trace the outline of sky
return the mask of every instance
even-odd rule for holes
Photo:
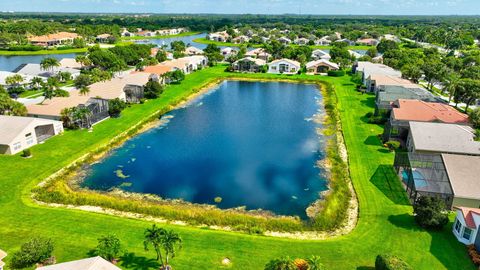
[[[379,15],[480,15],[480,0],[1,0],[0,11],[55,12],[84,12],[107,13],[211,13],[234,14],[283,14],[287,13],[302,14],[314,14]]]

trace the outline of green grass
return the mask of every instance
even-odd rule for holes
[[[346,145],[348,150],[350,171],[360,204],[360,217],[357,226],[353,232],[345,236],[319,241],[280,239],[172,225],[162,225],[177,231],[184,240],[184,246],[172,263],[176,269],[221,269],[221,258],[228,257],[232,262],[232,269],[262,269],[267,261],[278,256],[302,257],[318,255],[329,269],[368,269],[374,265],[375,256],[379,253],[391,252],[402,258],[416,269],[475,269],[469,260],[464,246],[457,241],[451,232],[451,223],[441,232],[427,232],[417,227],[412,216],[412,210],[398,181],[392,171],[393,153],[385,152],[376,136],[382,132],[381,126],[367,124],[362,120],[365,114],[373,110],[374,100],[373,96],[361,94],[355,91],[349,76],[339,78],[315,77],[332,83],[335,87]],[[144,228],[151,226],[151,222],[67,209],[40,206],[30,201],[31,189],[46,177],[86,153],[102,146],[118,133],[136,123],[141,118],[185,94],[189,89],[202,85],[219,77],[230,76],[223,72],[224,66],[202,70],[188,76],[182,84],[169,86],[161,98],[152,102],[150,106],[135,105],[123,112],[122,117],[105,121],[95,126],[93,132],[81,131],[69,131],[32,148],[33,158],[24,159],[19,156],[0,156],[0,207],[2,214],[0,221],[0,247],[10,253],[18,249],[20,245],[31,237],[38,235],[52,237],[56,244],[55,254],[58,261],[63,261],[84,258],[95,245],[99,236],[109,233],[117,233],[130,253],[119,266],[125,269],[155,269],[154,254],[143,250],[142,240]],[[268,74],[241,75],[237,76],[253,78],[277,78],[288,77]],[[305,74],[288,78],[309,79]]]
[[[172,35],[166,35],[148,36],[147,37],[141,36],[126,37],[122,37],[121,40],[125,41],[134,40],[156,39],[164,39],[171,38],[188,36],[200,34],[202,32],[183,32],[183,33]]]
[[[203,44],[214,44],[218,46],[239,47],[243,44],[241,44],[228,42],[223,42],[208,40],[205,38],[199,38],[192,40],[195,42]],[[348,49],[357,50],[367,50],[373,46],[355,45],[357,46],[348,46]],[[320,45],[314,45],[309,47],[316,49],[328,49],[332,48],[332,46],[324,45],[326,46]],[[264,46],[261,44],[248,44],[249,47],[258,48],[260,48]],[[301,45],[292,44],[289,46],[299,46]]]
[[[22,92],[19,96],[19,97],[24,98],[36,97],[43,93],[43,91],[41,90],[29,90]]]
[[[75,49],[67,49],[63,50],[53,49],[49,50],[29,51],[16,51],[0,50],[0,55],[14,56],[29,55],[39,55],[60,54],[82,53],[86,52],[89,49],[85,48],[77,48]]]

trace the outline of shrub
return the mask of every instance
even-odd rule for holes
[[[387,141],[385,144],[391,151],[395,150],[399,148],[400,148],[400,143],[399,141],[389,140],[391,141]]]
[[[294,264],[293,260],[288,257],[282,257],[284,258],[273,259],[271,260],[266,264],[264,269],[267,270],[296,270],[298,269],[296,265]]]
[[[163,91],[163,87],[159,82],[153,81],[149,81],[144,87],[144,97],[148,99],[155,99],[159,97],[162,93]]]
[[[22,245],[20,251],[14,253],[12,257],[11,264],[12,268],[16,269],[20,269],[29,267],[35,264],[44,262],[50,258],[54,249],[51,239],[39,238],[35,238]]]
[[[11,46],[7,49],[10,51],[39,51],[43,49],[43,47],[32,45],[13,45],[15,46]]]
[[[480,108],[475,108],[477,109],[472,110],[469,114],[470,121],[473,125],[475,128],[480,129]]]
[[[111,262],[112,262],[118,258],[123,251],[121,243],[119,239],[116,235],[112,234],[108,234],[110,235],[103,236],[98,239],[98,244],[95,250],[95,254]]]
[[[337,77],[341,77],[345,75],[346,74],[344,70],[330,70],[327,72],[328,76]]]
[[[468,253],[472,261],[476,266],[480,266],[480,255],[477,250],[476,251],[475,245],[467,245]]]
[[[448,215],[444,212],[445,206],[443,200],[437,197],[421,196],[414,205],[414,209],[415,219],[420,226],[424,228],[431,229],[440,229],[444,227],[448,222]]]
[[[396,256],[395,256],[387,254],[385,255],[379,255],[376,257],[375,264],[375,269],[378,270],[412,270],[412,268],[405,262],[401,259]]]
[[[31,157],[31,150],[29,149],[24,149],[22,155],[24,157]]]
[[[110,100],[108,102],[108,112],[110,116],[117,117],[120,115],[121,111],[123,111],[127,106],[127,104],[122,100],[118,98],[114,98],[116,99]]]

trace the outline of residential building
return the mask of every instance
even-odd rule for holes
[[[418,122],[413,121],[409,122],[410,128],[406,144],[408,151],[414,153],[442,153],[480,156],[480,141],[476,141],[475,131],[472,127],[464,125],[426,122]]]
[[[3,270],[5,265],[5,261],[4,263],[3,260],[7,255],[7,253],[0,249],[0,270]]]
[[[246,58],[247,57],[251,57],[261,59],[265,61],[268,61],[271,56],[265,49],[261,48],[258,48],[251,50],[245,53]]]
[[[248,36],[242,35],[232,39],[232,42],[235,43],[239,44],[243,43],[247,43],[251,40],[250,39]]]
[[[357,59],[362,57],[363,55],[356,51],[352,50],[348,50],[348,51],[353,58]]]
[[[389,120],[385,126],[383,138],[386,141],[393,139],[405,141],[409,132],[409,121],[422,122],[429,122],[446,123],[464,125],[469,125],[469,120],[468,115],[461,113],[457,110],[447,104],[441,103],[427,102],[419,100],[411,100],[399,99],[393,103],[393,108]]]
[[[370,46],[377,46],[380,41],[376,39],[370,38],[362,38],[364,39],[359,39],[355,42],[358,44]]]
[[[101,35],[97,35],[95,39],[97,41],[95,42],[102,43],[109,43],[115,38],[112,35],[108,34],[99,34]]]
[[[16,68],[13,72],[18,74],[36,77],[43,77],[45,78],[52,77],[56,75],[61,72],[69,72],[72,76],[74,78],[81,74],[79,69],[70,68],[66,67],[54,67],[48,70],[43,70],[40,64],[27,63],[29,64],[23,64]]]
[[[317,60],[311,61],[306,64],[307,74],[324,74],[331,70],[337,70],[340,68],[337,64],[324,59],[319,59],[321,60]]]
[[[287,45],[292,43],[292,42],[289,38],[285,37],[281,37],[277,40],[281,43]]]
[[[40,143],[51,137],[63,132],[63,127],[62,122],[58,121],[28,117],[10,116],[0,115],[0,154],[4,154],[13,155],[39,143]]]
[[[311,58],[314,60],[318,60],[322,59],[329,60],[331,59],[331,56],[326,52],[322,50],[316,49],[312,51]]]
[[[129,31],[125,28],[122,28],[121,32],[121,36],[124,37],[131,37],[135,36],[135,34]]]
[[[202,55],[195,55],[193,56],[184,57],[180,58],[166,61],[159,64],[163,66],[170,67],[172,71],[173,70],[177,70],[177,69],[182,71],[186,74],[189,74],[194,71],[202,68],[208,65],[208,58]]]
[[[226,47],[226,48],[221,49],[221,54],[223,55],[224,59],[228,59],[229,57],[237,54],[238,52],[238,50],[236,49],[234,49],[230,47]]]
[[[390,85],[382,86],[376,94],[375,107],[375,114],[383,113],[388,114],[392,110],[392,106],[394,102],[400,99],[419,100],[430,102],[445,103],[441,98],[437,97],[427,90],[417,85],[404,86]]]
[[[143,30],[136,33],[137,36],[149,37],[153,37],[156,36],[156,32],[153,31]]]
[[[349,46],[354,46],[355,44],[355,42],[346,38],[342,38],[344,39],[339,39],[334,42],[343,42],[347,44]]]
[[[61,68],[68,69],[68,68],[75,69],[80,69],[83,67],[81,63],[79,63],[73,58],[64,58],[59,61],[59,63]]]
[[[327,46],[331,44],[332,42],[329,38],[328,36],[325,36],[321,38],[314,41],[315,45],[322,46]]]
[[[65,32],[59,32],[57,33],[39,36],[34,36],[28,37],[28,40],[32,45],[48,47],[49,46],[63,45],[72,43],[74,39],[82,37],[75,33]]]
[[[480,249],[480,232],[479,228],[480,224],[480,208],[460,207],[455,207],[456,213],[455,220],[453,224],[452,231],[458,241],[466,245],[470,245],[474,244],[477,250]]]
[[[36,270],[121,270],[120,268],[109,262],[99,256],[95,257],[84,259],[73,261],[46,266],[36,268]]]
[[[3,86],[8,86],[8,84],[6,82],[7,78],[17,75],[17,73],[5,71],[0,71],[0,85]],[[29,84],[34,77],[29,75],[19,74],[20,75],[22,76],[23,80],[20,84],[20,85],[24,85]],[[46,78],[41,78],[44,79]]]
[[[230,37],[230,36],[226,31],[222,31],[222,32],[209,33],[206,38],[209,40],[220,42],[226,42]]]
[[[258,58],[246,57],[233,62],[232,66],[233,70],[237,72],[260,72],[262,68],[267,63],[263,60]]]
[[[402,75],[401,72],[383,64],[373,63],[366,61],[358,61],[352,66],[352,71],[361,75],[363,84],[367,86],[367,80],[370,76],[374,74],[383,75],[387,75],[395,77],[401,78]]]
[[[383,39],[393,41],[397,43],[401,42],[401,41],[397,36],[390,34],[387,34],[383,35],[381,39]]]
[[[185,54],[190,56],[195,55],[203,55],[204,53],[204,51],[200,49],[193,46],[190,46],[185,49]]]
[[[300,71],[301,67],[300,63],[296,61],[288,59],[278,59],[280,60],[275,60],[268,64],[269,68],[268,69],[268,73],[279,74],[296,74]]]
[[[298,45],[308,45],[308,44],[310,40],[306,38],[298,38],[294,40],[294,43]]]
[[[394,75],[387,75],[379,73],[374,73],[369,76],[366,80],[365,87],[366,85],[367,91],[368,92],[372,92],[377,93],[382,86],[404,86],[408,88],[412,88],[419,87],[418,85],[410,81]]]
[[[164,84],[166,83],[163,77],[164,74],[168,72],[173,71],[173,69],[172,67],[160,64],[156,64],[158,65],[151,66],[147,66],[143,68],[142,72],[149,74],[154,74],[158,76],[158,79],[160,83]]]

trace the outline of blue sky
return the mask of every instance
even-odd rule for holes
[[[316,14],[353,14],[386,15],[394,14],[405,15],[480,15],[480,0],[259,0],[138,0],[0,0],[2,3],[0,7],[0,11],[27,11],[50,12],[80,12],[113,13],[118,12],[141,13],[232,13],[281,14],[287,13]]]

